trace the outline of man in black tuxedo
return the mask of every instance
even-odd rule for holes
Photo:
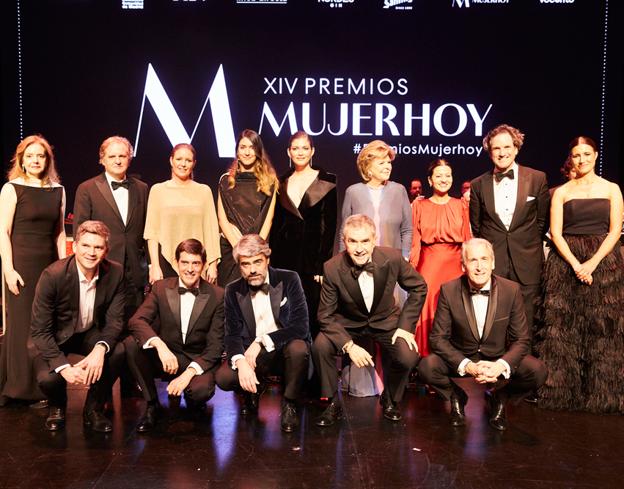
[[[527,322],[531,333],[533,327],[534,303],[540,289],[541,273],[544,259],[543,248],[543,239],[547,230],[550,201],[545,173],[517,164],[516,157],[524,141],[524,135],[516,128],[503,124],[489,131],[483,141],[484,148],[489,154],[494,166],[493,171],[488,171],[471,182],[469,207],[471,228],[474,237],[484,238],[490,242],[494,249],[497,275],[520,283],[525,305]]]
[[[32,308],[31,331],[32,339],[39,353],[34,361],[38,384],[49,400],[49,414],[44,425],[49,431],[61,430],[65,424],[65,409],[67,401],[66,383],[89,386],[83,414],[84,424],[96,432],[111,432],[112,424],[103,414],[104,405],[111,388],[121,369],[124,361],[124,346],[117,341],[123,327],[124,295],[123,271],[120,265],[105,259],[108,248],[109,229],[103,223],[96,221],[86,221],[77,228],[74,245],[74,255],[51,264],[42,273],[37,285]],[[69,352],[85,355],[84,359],[72,366],[67,359]]]
[[[126,175],[133,156],[133,149],[128,139],[118,136],[108,137],[101,145],[99,152],[100,164],[105,168],[103,173],[80,184],[77,189],[74,204],[74,233],[85,220],[98,220],[104,222],[110,230],[108,259],[116,261],[123,266],[127,288],[125,317],[126,321],[143,301],[143,293],[147,280],[147,268],[145,246],[143,236],[148,194],[148,185],[138,179]]]
[[[470,375],[479,383],[493,387],[487,394],[490,408],[490,425],[500,431],[507,429],[505,404],[508,399],[519,400],[543,384],[548,374],[543,363],[529,354],[530,337],[521,290],[517,283],[491,274],[495,263],[493,247],[484,239],[474,238],[465,242],[462,247],[462,261],[465,275],[442,285],[430,340],[431,354],[420,362],[418,370],[423,381],[431,386],[451,403],[451,425],[462,427],[465,423],[464,407],[467,402],[467,394],[449,378]]]
[[[228,359],[217,372],[217,383],[222,390],[243,390],[244,400],[241,415],[257,413],[260,394],[263,390],[262,379],[270,374],[282,375],[285,386],[281,417],[281,429],[286,432],[293,432],[299,424],[296,402],[299,398],[308,371],[309,359],[310,337],[307,306],[300,278],[296,272],[269,267],[270,248],[266,241],[256,234],[250,234],[242,237],[232,252],[241,272],[241,277],[227,285],[225,292],[225,348]]]
[[[154,380],[155,375],[169,380],[167,391],[170,396],[180,396],[184,393],[187,405],[194,414],[201,414],[207,401],[214,395],[215,387],[214,371],[219,366],[223,349],[223,289],[212,285],[201,278],[201,273],[206,263],[206,252],[202,244],[197,239],[188,239],[178,245],[174,252],[180,276],[157,281],[143,303],[129,321],[128,326],[132,336],[125,341],[129,365],[142,389],[147,404],[146,410],[137,427],[138,432],[147,432],[154,428],[160,408]]]
[[[347,353],[355,367],[373,366],[373,359],[367,351],[353,342],[364,337],[370,337],[381,345],[383,364],[385,389],[381,396],[384,416],[393,421],[401,420],[401,414],[397,406],[402,399],[410,371],[416,364],[419,358],[414,336],[414,329],[426,297],[427,287],[424,280],[402,256],[400,251],[392,248],[375,246],[376,232],[374,221],[365,215],[353,215],[345,220],[343,233],[346,250],[326,262],[318,316],[321,330],[313,345],[313,356],[321,381],[321,396],[328,398],[329,404],[315,423],[320,426],[331,426],[341,415],[341,409],[336,397],[338,374],[335,361],[336,355]],[[407,292],[408,296],[402,308],[395,303],[394,292],[396,283]]]

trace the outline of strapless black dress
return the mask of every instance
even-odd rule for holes
[[[570,265],[553,248],[544,267],[541,299],[537,305],[537,351],[549,370],[547,382],[540,390],[540,407],[561,410],[583,410],[597,413],[624,412],[624,264],[618,243],[615,247],[599,264],[592,275],[594,282],[590,286],[579,281]],[[608,199],[572,199],[563,205],[563,235],[571,251],[581,263],[592,257],[605,239],[609,228],[610,203]]]

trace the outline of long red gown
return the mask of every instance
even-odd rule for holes
[[[452,198],[445,204],[437,204],[428,199],[415,200],[412,204],[413,234],[413,240],[410,255],[410,262],[418,272],[422,274],[428,286],[428,292],[415,333],[415,337],[419,350],[420,355],[424,357],[429,354],[429,334],[432,328],[435,313],[441,284],[456,278],[462,274],[461,261],[461,244],[471,236],[467,203],[460,199]]]

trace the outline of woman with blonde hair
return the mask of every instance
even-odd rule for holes
[[[0,357],[0,406],[10,399],[19,399],[33,401],[43,400],[44,396],[37,384],[33,368],[34,348],[30,339],[31,308],[38,279],[44,268],[57,259],[66,257],[66,238],[64,228],[65,196],[64,188],[60,185],[52,148],[46,139],[39,135],[30,135],[20,142],[16,149],[8,175],[8,182],[4,184],[0,193],[0,251],[5,282],[8,290],[5,296],[7,317],[6,329]]]
[[[232,250],[244,234],[258,234],[266,240],[271,229],[277,190],[279,183],[274,169],[260,137],[254,130],[246,129],[240,133],[236,145],[236,157],[227,173],[220,178],[218,189],[218,218],[221,231],[221,260],[219,264],[219,285],[223,286],[240,277],[239,268],[232,255]]]

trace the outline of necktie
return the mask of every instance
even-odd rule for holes
[[[262,292],[266,294],[270,293],[269,292],[270,286],[268,283],[263,283],[262,285],[255,287],[257,286],[250,286],[250,290],[251,290],[253,295],[261,291]]]
[[[478,295],[489,296],[490,294],[490,290],[476,289],[472,289],[471,287],[470,291],[470,295]]]
[[[178,289],[178,293],[181,295],[182,295],[188,292],[196,296],[199,294],[199,290],[197,287],[187,288],[183,287],[179,287]]]
[[[512,180],[514,179],[514,172],[513,168],[508,171],[503,173],[501,172],[494,173],[494,177],[497,182],[501,182],[504,178],[508,178]]]
[[[129,188],[129,184],[128,180],[124,180],[120,182],[115,181],[111,181],[111,185],[113,190],[116,190],[121,187],[127,189]]]
[[[369,261],[365,264],[361,266],[356,265],[351,268],[351,272],[354,278],[357,280],[362,272],[365,271],[372,273],[373,273],[374,268],[373,263]]]

